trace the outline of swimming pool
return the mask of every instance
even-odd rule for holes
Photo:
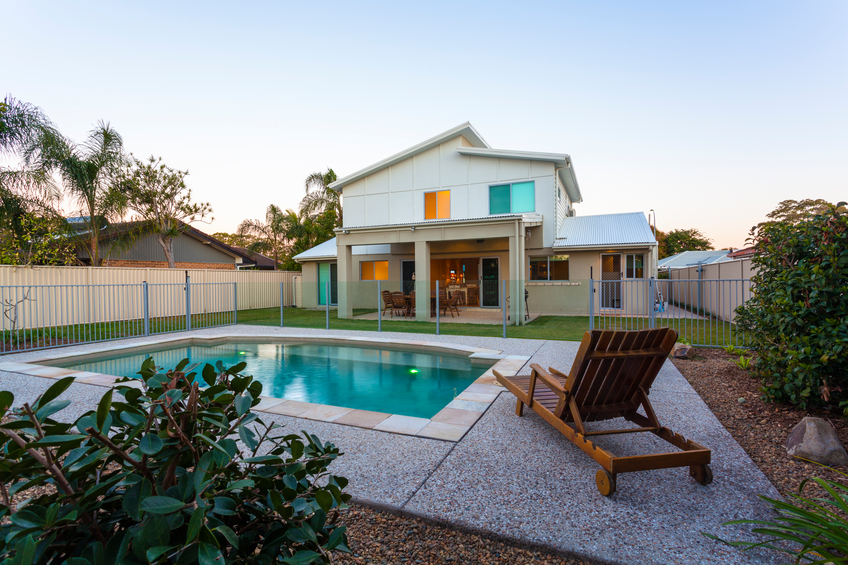
[[[146,358],[153,357],[157,366],[171,369],[183,358],[202,363],[220,360],[228,366],[241,362],[248,363],[244,373],[252,375],[263,384],[263,395],[282,399],[424,418],[432,418],[493,364],[472,359],[467,356],[392,349],[305,343],[247,343],[231,342],[217,345],[186,345],[167,347],[152,351],[126,352],[83,362],[60,364],[64,368],[122,376],[134,376]]]

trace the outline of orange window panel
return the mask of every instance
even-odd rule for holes
[[[437,219],[437,192],[424,193],[425,207],[425,219]]]
[[[374,264],[373,260],[368,262],[361,262],[361,280],[375,280],[374,277],[375,273]]]
[[[437,213],[439,219],[450,219],[450,191],[440,191],[435,194],[437,194],[437,205],[438,209]]]
[[[388,280],[388,261],[377,261],[373,263],[374,275],[374,280]]]

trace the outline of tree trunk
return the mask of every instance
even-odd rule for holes
[[[92,235],[90,243],[91,249],[90,254],[91,262],[92,266],[100,266],[99,249],[99,228],[96,224],[92,224]]]
[[[165,237],[161,235],[157,235],[157,240],[162,248],[166,257],[168,264],[168,268],[172,269],[176,269],[173,253],[172,243],[173,241],[171,237]]]

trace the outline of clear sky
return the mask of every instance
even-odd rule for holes
[[[576,207],[579,215],[656,209],[659,229],[697,227],[719,247],[743,245],[748,230],[783,199],[819,198],[848,201],[848,4],[845,0],[669,2],[427,2],[423,3],[239,2],[28,2],[1,0],[4,54],[0,60],[0,91],[41,106],[65,134],[80,141],[98,119],[108,120],[123,136],[127,149],[138,156],[160,155],[169,166],[190,170],[189,183],[198,199],[211,202],[216,220],[202,231],[234,231],[241,219],[262,217],[269,203],[296,208],[308,173],[332,167],[342,177],[468,120],[496,148],[569,153],[572,157],[585,202]]]

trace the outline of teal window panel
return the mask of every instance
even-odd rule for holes
[[[535,195],[534,182],[530,182],[516,183],[512,185],[512,204],[511,209],[512,213],[523,213],[535,211]]]
[[[330,263],[319,263],[318,268],[319,266],[319,305],[326,305],[327,296],[326,295],[327,287],[326,283],[330,281]]]
[[[510,213],[510,185],[490,186],[490,214],[501,214]]]

